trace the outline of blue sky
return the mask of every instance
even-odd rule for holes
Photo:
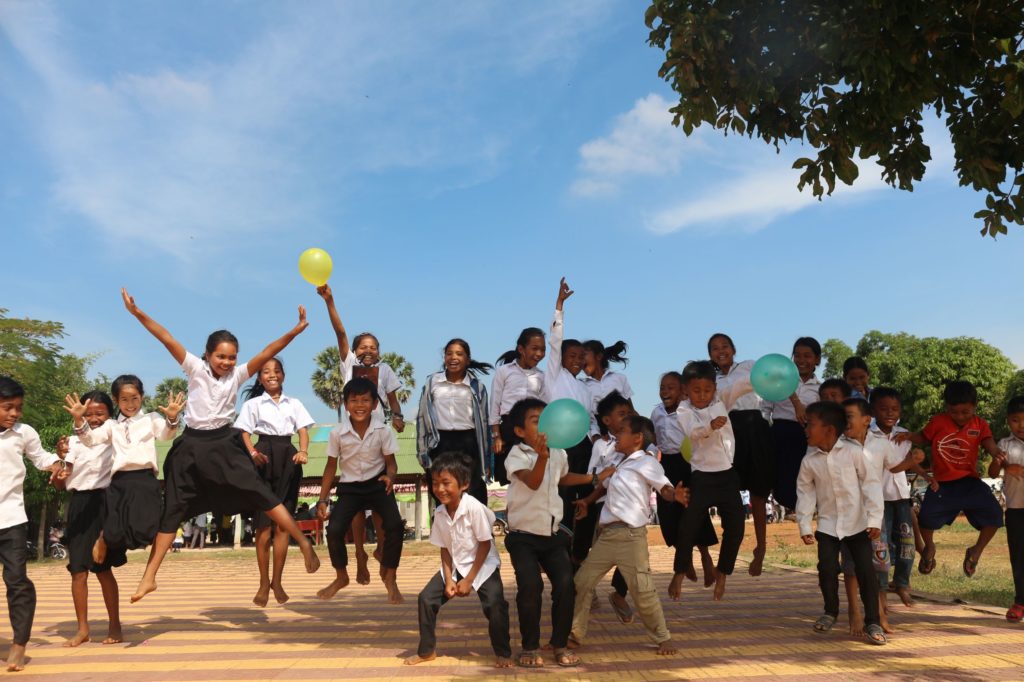
[[[70,351],[102,354],[95,368],[108,374],[137,373],[151,386],[177,370],[169,356],[122,308],[118,291],[126,285],[141,306],[198,354],[209,331],[227,326],[239,336],[246,357],[293,325],[297,304],[308,307],[312,326],[285,351],[286,390],[304,400],[318,420],[332,416],[307,387],[314,353],[334,341],[321,301],[297,273],[298,254],[315,245],[334,256],[333,289],[350,331],[369,330],[415,365],[418,383],[439,365],[443,342],[455,335],[469,339],[475,357],[490,361],[512,345],[521,327],[548,326],[560,275],[578,291],[566,306],[567,335],[630,342],[628,373],[644,412],[656,403],[658,374],[705,355],[705,340],[715,330],[731,333],[743,358],[788,351],[796,336],[838,337],[853,345],[867,329],[985,338],[1023,366],[1019,229],[996,242],[978,235],[979,196],[956,185],[949,142],[939,120],[927,126],[935,160],[913,194],[889,189],[870,163],[862,165],[860,181],[820,203],[796,191],[792,160],[809,152],[794,145],[778,154],[760,142],[700,129],[689,139],[670,125],[671,90],[656,77],[662,54],[647,45],[642,6],[625,3],[204,3],[182,8],[156,2],[6,3],[0,7],[0,227],[5,246],[2,304],[14,315],[63,321]]]

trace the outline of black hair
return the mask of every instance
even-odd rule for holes
[[[701,360],[699,361],[690,361],[684,368],[681,374],[684,383],[688,384],[690,381],[698,379],[705,379],[715,383],[717,374],[716,366],[710,360]]]
[[[606,370],[611,362],[625,365],[629,364],[625,354],[628,350],[628,346],[624,341],[620,340],[609,346],[605,347],[600,341],[594,340],[588,340],[582,344],[585,349],[601,357],[601,367]]]
[[[476,375],[477,373],[488,374],[493,367],[491,364],[473,360],[468,342],[460,338],[453,338],[446,343],[444,347],[445,351],[454,344],[462,347],[467,357],[468,362],[467,371],[471,374]],[[442,363],[442,370],[444,370],[444,363]]]
[[[446,472],[450,474],[457,480],[460,485],[469,485],[472,476],[470,468],[466,463],[467,457],[462,451],[445,451],[432,459],[430,470],[431,478],[442,473]]]
[[[204,359],[208,359],[208,355],[214,352],[218,345],[225,342],[233,344],[236,348],[236,352],[239,347],[239,343],[237,337],[228,330],[218,330],[209,335],[206,343],[205,350]]]
[[[856,406],[862,416],[870,416],[872,415],[870,403],[865,399],[857,397],[843,399],[842,405],[843,407]]]
[[[800,337],[793,343],[793,354],[795,354],[797,347],[804,347],[810,349],[820,361],[822,351],[820,343],[812,337]]]
[[[377,385],[371,380],[365,377],[354,377],[343,385],[342,396],[343,402],[347,402],[351,397],[361,395],[371,395],[375,403],[379,400],[377,389]]]
[[[135,388],[141,396],[145,394],[142,382],[140,378],[134,375],[129,375],[125,374],[117,377],[111,384],[111,394],[114,400],[118,399],[122,389],[127,386],[131,386]]]
[[[9,376],[0,376],[0,399],[8,399],[22,397],[24,396],[24,388],[15,380]]]
[[[379,351],[380,344],[379,340],[373,333],[367,332],[361,332],[354,337],[351,344],[351,348],[353,352],[360,344],[363,340],[367,338],[371,338],[375,341],[377,345]]]
[[[260,380],[261,367],[257,373],[253,384],[243,391],[243,400],[248,400],[259,397],[265,393],[266,389]],[[266,362],[276,362],[282,374],[285,375],[285,369],[283,363],[279,358],[275,356]]]
[[[515,403],[509,413],[509,417],[513,430],[513,444],[517,444],[523,442],[521,438],[514,431],[515,428],[524,428],[527,414],[530,410],[539,409],[543,410],[547,405],[545,401],[535,398],[526,398]]]
[[[683,377],[681,373],[676,371],[668,371],[661,375],[659,381],[663,380],[666,378],[673,378],[677,380],[683,385]]]
[[[871,373],[866,362],[864,359],[858,356],[851,356],[844,361],[842,371],[844,379],[848,373],[855,369],[861,369],[869,374]]]
[[[613,390],[598,402],[596,409],[596,417],[600,433],[603,435],[608,435],[608,428],[603,422],[603,417],[608,416],[617,406],[630,406],[629,400],[622,396],[619,391]]]
[[[532,338],[536,337],[545,338],[544,331],[536,327],[529,327],[522,330],[516,342],[515,348],[500,355],[495,363],[498,365],[511,364],[517,360],[519,356],[519,348],[527,345]]]
[[[642,435],[643,439],[642,449],[645,449],[655,442],[656,438],[654,424],[649,418],[639,415],[634,415],[629,416],[624,422],[630,429],[633,433]]]
[[[836,378],[832,378],[826,380],[820,384],[818,392],[820,397],[826,389],[838,388],[841,392],[844,399],[848,399],[852,396],[853,388],[844,379]]]
[[[1010,399],[1007,405],[1006,414],[1008,416],[1021,413],[1024,413],[1024,395],[1019,395]]]
[[[812,416],[817,418],[826,426],[834,427],[837,437],[842,435],[846,429],[847,421],[846,415],[843,406],[836,403],[820,401],[811,404],[806,407],[806,416],[809,420]]]
[[[583,343],[576,339],[564,339],[561,345],[561,352],[564,357],[568,350],[577,347],[583,347]]]
[[[106,392],[98,390],[92,390],[80,396],[80,400],[83,404],[89,401],[93,403],[101,403],[107,408],[108,416],[112,417],[114,414],[114,407],[111,397]]]
[[[877,387],[872,390],[869,401],[872,406],[876,405],[878,401],[887,398],[892,398],[898,401],[902,407],[902,399],[898,391],[889,387]]]
[[[968,403],[976,406],[978,402],[977,391],[975,387],[971,382],[960,380],[955,380],[947,383],[943,393],[944,402],[948,405],[955,405]]]
[[[720,338],[726,340],[731,348],[734,354],[736,353],[736,348],[734,343],[730,336],[724,333],[719,332],[711,335],[708,340],[707,344],[707,348],[709,356],[711,352],[711,345],[715,340]]]

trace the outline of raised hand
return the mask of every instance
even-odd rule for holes
[[[64,409],[71,414],[75,421],[76,427],[84,423],[84,416],[88,408],[91,404],[91,400],[81,403],[78,393],[73,393],[65,396],[65,402]]]
[[[333,294],[331,288],[327,283],[316,288],[317,294],[327,302],[333,301]]]
[[[562,310],[564,301],[573,295],[574,291],[568,285],[564,277],[562,277],[560,281],[559,290],[556,301],[556,310]]]
[[[538,431],[538,434],[535,449],[539,455],[546,458],[550,456],[550,452],[547,443],[547,434]]]
[[[306,312],[304,306],[298,306],[299,320],[295,328],[295,332],[296,334],[300,333],[305,330],[308,326],[308,322],[306,316]]]
[[[165,406],[158,406],[157,409],[164,415],[168,422],[175,422],[178,416],[185,407],[186,401],[184,393],[180,392],[177,394],[168,394],[168,404]]]
[[[133,297],[128,294],[126,288],[122,288],[121,291],[123,302],[126,308],[133,316],[137,316],[140,312],[140,310],[137,306]]]

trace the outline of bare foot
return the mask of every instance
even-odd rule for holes
[[[307,540],[301,547],[300,549],[303,555],[305,565],[307,573],[315,573],[320,567],[320,562],[311,544]]]
[[[123,642],[123,634],[120,625],[111,625],[108,629],[108,635],[101,643],[105,645],[121,643]]]
[[[883,630],[887,634],[892,634],[895,630],[889,623],[887,618],[883,617],[880,617],[880,623],[879,623]]]
[[[396,569],[386,569],[382,568],[381,573],[382,580],[387,590],[389,603],[394,604],[400,604],[404,603],[404,599],[398,588],[396,576]]]
[[[509,668],[514,666],[514,663],[510,657],[505,657],[500,656],[496,657],[494,667],[497,668]]]
[[[695,568],[692,564],[682,575],[692,582],[697,582],[697,577]]]
[[[25,645],[12,644],[6,659],[8,672],[15,672],[24,670],[25,664]]]
[[[717,570],[715,572],[715,581],[713,595],[713,599],[716,601],[721,601],[724,595],[727,575]]]
[[[281,585],[272,583],[270,586],[274,593],[275,599],[278,604],[283,604],[287,602],[290,598]]]
[[[80,629],[73,637],[64,642],[63,647],[76,647],[82,644],[82,643],[90,641],[90,634],[88,629],[82,630]]]
[[[408,657],[404,661],[404,665],[415,665],[426,662],[432,661],[436,659],[436,652],[432,652],[424,656],[417,655]]]
[[[668,587],[668,596],[674,601],[680,601],[682,582],[686,574],[679,573],[675,573]]]
[[[107,546],[103,537],[100,535],[95,542],[92,551],[92,558],[94,563],[99,564],[104,563],[107,552]]]
[[[766,550],[764,546],[757,546],[753,551],[753,558],[749,566],[748,571],[749,575],[755,577],[762,575],[763,566],[763,562]]]
[[[904,605],[911,608],[914,604],[910,590],[908,587],[897,586],[895,589],[896,594],[898,595]]]
[[[673,640],[667,640],[659,644],[656,654],[664,656],[669,655],[674,655],[677,653],[677,649],[672,641]]]
[[[366,585],[370,583],[371,578],[368,566],[368,554],[364,551],[356,551],[357,573],[357,584]]]
[[[705,588],[709,587],[714,583],[716,572],[715,566],[707,548],[702,548],[700,552],[701,558],[704,586]]]
[[[140,582],[135,593],[131,596],[130,601],[132,603],[136,603],[150,593],[157,589],[157,585],[155,581],[147,581],[144,577]]]
[[[330,600],[337,592],[345,587],[350,583],[347,571],[341,570],[335,579],[326,587],[317,592],[318,598],[322,600]]]
[[[382,544],[378,543],[375,548],[373,552],[373,557],[379,564],[382,559]]]
[[[269,598],[270,586],[268,585],[260,585],[253,599],[253,604],[259,607],[266,607]]]
[[[849,634],[852,636],[859,637],[864,635],[864,623],[863,616],[857,614],[853,616],[852,615],[849,626]]]

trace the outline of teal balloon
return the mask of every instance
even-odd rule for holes
[[[547,446],[562,449],[570,448],[581,442],[586,436],[590,428],[590,415],[586,408],[577,401],[569,398],[562,398],[554,401],[547,405],[540,415],[538,426],[538,430],[547,435]]]
[[[763,399],[769,401],[781,401],[789,398],[795,391],[799,383],[799,372],[791,359],[781,354],[769,354],[760,358],[754,365],[751,371],[751,382],[756,393]]]

